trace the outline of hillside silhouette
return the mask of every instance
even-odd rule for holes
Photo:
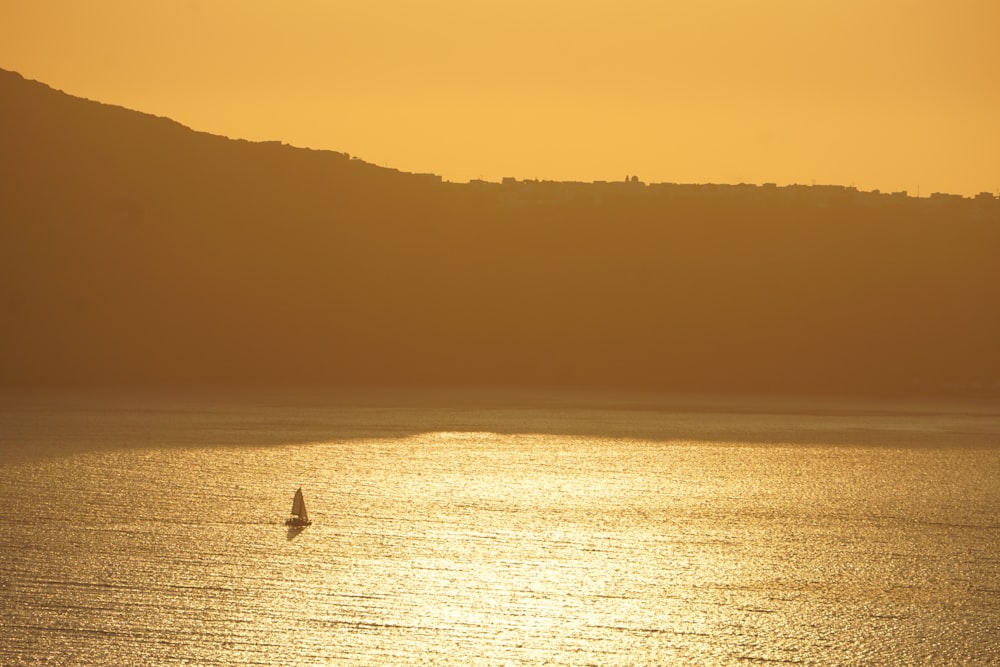
[[[923,393],[1000,391],[1000,204],[994,196],[917,198],[837,187],[644,184],[633,178],[614,183],[480,182],[457,184],[371,165],[345,154],[215,137],[165,119],[73,97],[0,69],[0,383],[9,387],[53,385],[278,383],[283,384],[482,384],[583,386],[684,391]]]

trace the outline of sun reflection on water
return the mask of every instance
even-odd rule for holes
[[[447,431],[408,436],[271,447],[115,449],[11,464],[0,471],[0,497],[14,516],[35,515],[28,525],[3,524],[0,600],[8,636],[0,641],[1,662],[34,664],[31,655],[59,655],[71,636],[80,647],[78,663],[171,662],[176,655],[195,663],[344,664],[747,664],[764,661],[834,664],[959,660],[998,655],[994,620],[1000,613],[994,590],[1000,573],[996,550],[1000,463],[994,450],[767,446],[536,434]],[[302,485],[314,524],[292,535],[283,524],[293,490]]]

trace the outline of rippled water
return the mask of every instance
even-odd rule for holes
[[[0,411],[3,462],[0,487],[0,664],[532,664],[987,664],[1000,662],[1000,412],[991,406],[769,406],[667,401],[637,405],[634,399],[526,399],[413,405],[389,399],[230,402],[35,398],[7,400]],[[283,526],[296,487],[302,485],[314,524],[296,533]]]

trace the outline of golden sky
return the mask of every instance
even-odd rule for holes
[[[296,145],[345,151],[368,161],[410,171],[439,173],[449,180],[525,178],[568,180],[619,180],[633,174],[648,182],[834,183],[872,189],[972,194],[1000,189],[1000,1],[991,0],[361,0],[0,0],[0,66],[76,95],[170,117],[198,130],[255,140],[276,139]]]

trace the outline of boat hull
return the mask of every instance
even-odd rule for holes
[[[293,527],[305,527],[311,525],[311,520],[298,518],[290,518],[286,520],[285,525]]]

